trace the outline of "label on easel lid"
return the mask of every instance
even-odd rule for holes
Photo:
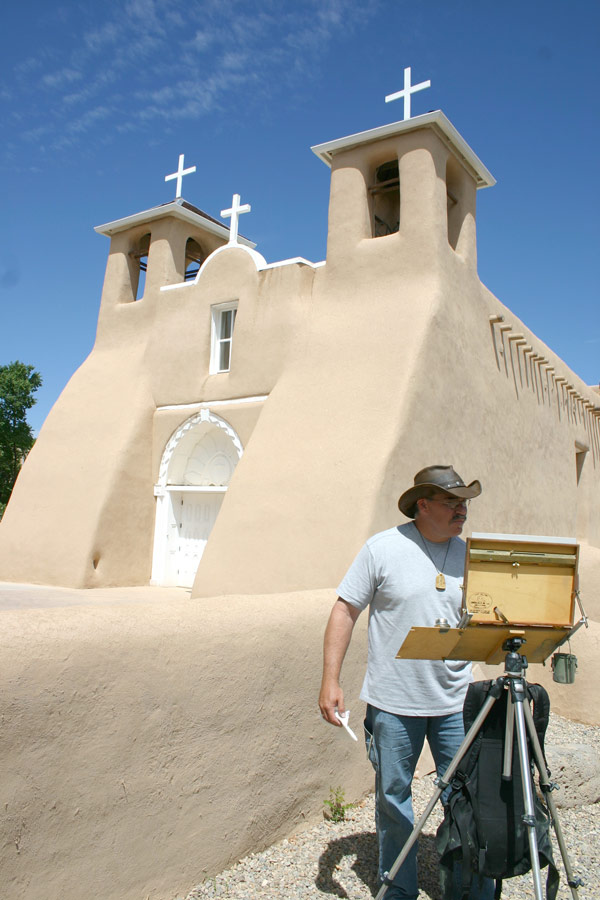
[[[475,614],[490,613],[493,608],[493,599],[491,595],[483,592],[480,592],[469,595],[467,602],[468,611]]]

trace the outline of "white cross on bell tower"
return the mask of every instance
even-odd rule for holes
[[[181,198],[182,184],[182,178],[186,175],[196,172],[196,166],[190,167],[188,169],[184,169],[184,154],[179,155],[178,169],[175,173],[165,176],[165,182],[176,179],[176,192],[175,199]]]
[[[232,208],[221,210],[220,217],[231,217],[229,243],[234,244],[238,243],[238,224],[240,215],[251,211],[251,206],[248,204],[240,205],[240,194],[234,194],[232,200]]]
[[[411,119],[411,95],[416,92],[431,87],[431,82],[430,80],[414,85],[411,84],[411,67],[404,68],[404,86],[403,90],[390,94],[385,97],[385,103],[390,102],[403,97],[404,101],[404,120]]]

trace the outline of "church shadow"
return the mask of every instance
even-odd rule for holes
[[[376,835],[367,831],[331,840],[319,858],[318,871],[315,884],[320,892],[341,898],[349,898],[348,892],[335,878],[336,870],[343,858],[349,856],[354,856],[355,860],[351,867],[358,879],[362,882],[373,897],[377,894],[379,887],[377,872],[378,849]],[[421,896],[436,900],[440,898],[438,856],[435,846],[435,839],[433,835],[421,835],[419,839],[418,862],[418,874]]]

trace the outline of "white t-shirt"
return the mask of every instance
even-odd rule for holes
[[[368,663],[360,698],[372,705],[389,712],[410,716],[435,716],[451,714],[462,710],[465,694],[471,678],[471,664],[461,661],[395,659],[396,654],[412,626],[434,626],[437,618],[446,618],[452,627],[458,624],[462,599],[461,585],[463,580],[466,545],[459,537],[451,538],[450,544],[427,542],[412,521],[374,535],[362,548],[338,588],[338,595],[351,605],[361,610],[369,606]],[[438,571],[443,571],[447,588],[442,591],[435,588]]]

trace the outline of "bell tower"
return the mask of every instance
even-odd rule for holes
[[[471,267],[476,268],[476,191],[495,184],[494,178],[441,111],[436,111],[314,146],[312,151],[331,168],[327,262],[351,264],[359,248],[368,252],[367,243],[384,244],[390,254],[408,254],[428,265],[449,254],[455,254]]]
[[[196,166],[184,167],[184,154],[180,154],[177,170],[164,178],[165,182],[175,181],[175,199],[145,211],[98,226],[94,230],[110,238],[111,242],[104,283],[99,323],[100,327],[112,318],[125,305],[141,301],[147,310],[159,301],[161,289],[194,280],[205,260],[217,249],[231,242],[231,229],[182,198],[182,183],[185,176],[196,172]],[[239,206],[234,210],[223,210],[222,215],[235,217],[236,242],[253,249],[255,244],[237,234],[237,215],[247,209]]]
[[[230,234],[228,227],[180,197],[163,205],[96,227],[95,231],[112,238],[104,285],[103,304],[121,304],[143,299],[150,300],[164,286],[186,281],[194,277],[204,261],[215,249],[228,243]],[[240,236],[239,242],[253,249],[255,244]]]

